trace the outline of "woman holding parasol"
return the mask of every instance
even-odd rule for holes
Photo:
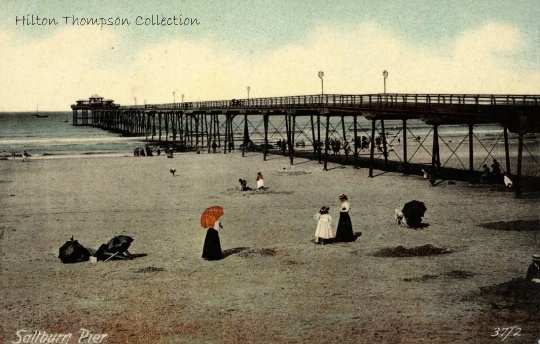
[[[201,217],[201,226],[207,228],[208,228],[205,239],[204,243],[203,248],[202,258],[212,261],[213,260],[219,260],[223,258],[223,254],[221,248],[218,230],[223,228],[219,220],[219,219],[223,214],[223,208],[219,206],[214,206],[209,208],[204,211]]]

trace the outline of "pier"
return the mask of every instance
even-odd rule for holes
[[[219,147],[222,155],[241,148],[243,157],[248,151],[259,150],[264,160],[272,153],[286,154],[294,165],[294,157],[306,157],[319,160],[326,171],[328,162],[337,160],[332,142],[339,142],[338,156],[347,163],[369,168],[369,177],[373,177],[375,167],[382,170],[398,170],[404,173],[424,173],[433,186],[450,171],[466,176],[472,182],[477,181],[488,158],[500,158],[493,155],[495,145],[505,143],[501,171],[512,176],[516,198],[522,197],[522,175],[536,177],[540,171],[534,148],[530,149],[525,141],[532,135],[540,132],[540,95],[411,94],[378,94],[356,95],[327,94],[261,98],[121,106],[96,95],[72,105],[74,125],[88,125],[128,135],[141,136],[150,141],[172,147],[177,150],[206,150],[210,153],[213,147]],[[475,129],[483,125],[491,125],[499,129],[494,135],[495,143],[488,147],[475,135]],[[465,128],[466,134],[459,138],[445,139],[444,128]],[[524,174],[522,161],[525,153],[536,166]],[[419,136],[410,125],[420,123],[430,129]],[[418,150],[428,153],[429,161],[415,161]],[[468,146],[467,161],[463,161],[457,153]],[[517,158],[513,159],[510,152],[511,146],[517,140]],[[451,167],[448,163],[457,161],[457,166]],[[389,135],[389,126],[396,132]],[[440,153],[444,148],[446,156]]]

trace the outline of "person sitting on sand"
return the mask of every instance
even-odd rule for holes
[[[533,254],[532,257],[532,262],[529,267],[527,271],[527,273],[526,280],[530,282],[536,283],[540,283],[540,254]]]
[[[503,175],[503,179],[505,186],[505,187],[510,188],[513,186],[513,183],[508,174],[509,173],[504,173]]]
[[[241,191],[249,191],[253,190],[251,188],[247,186],[247,181],[242,179],[239,179],[239,183],[241,184]]]
[[[257,189],[259,190],[263,190],[265,189],[264,185],[264,181],[263,176],[261,172],[257,172],[256,182],[257,184]]]

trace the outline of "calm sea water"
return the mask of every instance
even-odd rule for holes
[[[33,113],[0,113],[0,154],[10,155],[14,153],[20,154],[25,150],[33,156],[75,155],[86,154],[128,153],[133,151],[134,147],[143,145],[144,138],[124,137],[118,134],[87,126],[72,126],[72,112],[40,112],[48,117],[35,117]]]

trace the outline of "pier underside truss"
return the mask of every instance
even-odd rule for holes
[[[155,144],[179,150],[208,150],[215,146],[224,154],[240,149],[243,155],[248,151],[260,151],[265,161],[269,154],[282,154],[288,156],[292,165],[295,157],[307,157],[319,160],[327,171],[327,162],[334,161],[369,168],[369,176],[373,177],[373,169],[396,170],[405,173],[424,174],[434,186],[439,180],[461,177],[473,182],[481,182],[486,168],[500,162],[500,171],[513,176],[516,197],[522,196],[521,175],[535,177],[540,173],[539,153],[540,111],[539,96],[525,95],[464,95],[374,94],[370,95],[319,95],[146,105],[138,106],[93,107],[81,101],[73,107],[73,123],[77,125],[91,125],[126,135],[141,136]],[[524,169],[523,152],[527,161]]]

